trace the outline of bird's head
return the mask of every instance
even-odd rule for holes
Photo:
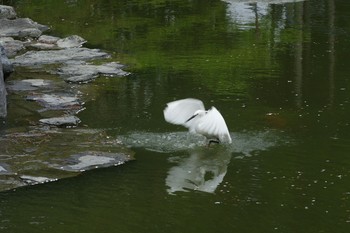
[[[202,116],[205,115],[207,111],[202,110],[199,110],[195,111],[195,112],[186,122],[186,123],[198,116]]]

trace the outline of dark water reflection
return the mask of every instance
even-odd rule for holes
[[[86,109],[79,114],[85,127],[104,130],[111,137],[135,151],[137,160],[124,166],[88,172],[81,176],[44,185],[0,193],[0,229],[7,232],[258,232],[348,232],[350,221],[350,188],[349,168],[350,164],[349,79],[349,22],[347,14],[350,4],[344,0],[302,1],[282,4],[246,3],[239,1],[85,1],[37,1],[33,2],[11,1],[20,13],[44,24],[53,25],[52,35],[78,34],[87,39],[90,47],[98,47],[115,53],[115,58],[129,65],[132,76],[119,79],[102,78],[89,85],[92,99],[86,102]],[[200,138],[188,136],[181,128],[164,123],[162,108],[168,101],[189,96],[202,99],[207,107],[214,105],[222,112],[230,129],[234,143],[227,147],[203,148]],[[15,120],[9,119],[8,126],[16,125]]]

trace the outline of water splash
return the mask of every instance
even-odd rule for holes
[[[127,135],[117,136],[118,140],[123,144],[129,147],[144,148],[151,151],[155,151],[165,153],[187,150],[205,146],[207,142],[204,136],[193,134],[186,132],[155,133],[150,132],[133,132]],[[280,132],[274,131],[246,131],[242,132],[230,133],[233,140],[231,144],[222,144],[226,149],[232,153],[237,153],[243,156],[251,156],[262,151],[268,150],[269,148],[284,144],[289,141],[286,137],[282,137]]]
[[[200,135],[190,134],[187,132],[180,132],[162,133],[140,132],[134,132],[124,136],[118,136],[118,140],[123,144],[129,147],[144,148],[151,151],[155,151],[165,153],[186,150],[195,148],[200,146],[204,146],[206,142],[205,137]]]
[[[151,151],[155,151],[165,153],[184,151],[189,156],[169,157],[169,162],[174,164],[168,171],[165,180],[168,194],[175,194],[178,192],[185,192],[193,190],[210,193],[214,193],[223,180],[227,172],[228,165],[233,155],[235,159],[253,156],[276,146],[285,144],[290,141],[279,132],[273,131],[246,131],[241,132],[230,133],[233,140],[232,144],[223,144],[212,146],[209,150],[206,145],[207,141],[205,137],[185,132],[157,133],[143,132],[133,132],[127,135],[122,136],[118,136],[118,141],[123,144],[129,147],[140,148],[144,148]]]
[[[290,140],[285,136],[283,137],[280,132],[274,131],[246,131],[242,132],[231,134],[233,141],[230,147],[232,152],[242,154],[242,156],[238,156],[235,158],[240,158],[246,156],[250,157],[251,156],[260,153],[258,152],[269,150],[267,149],[288,143]]]

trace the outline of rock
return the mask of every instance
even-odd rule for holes
[[[89,60],[109,57],[108,54],[98,49],[80,48],[71,48],[69,49],[56,50],[42,51],[29,51],[22,55],[18,56],[11,60],[15,66],[39,66],[51,64],[55,64],[66,63],[70,61],[84,61]]]
[[[34,185],[44,183],[55,181],[58,179],[54,178],[40,177],[26,175],[23,175],[19,177],[26,183],[24,184],[30,185]]]
[[[6,117],[7,115],[7,92],[5,87],[3,71],[2,64],[2,62],[0,58],[0,118]]]
[[[0,174],[6,172],[8,171],[3,167],[0,165]]]
[[[65,116],[61,117],[57,117],[41,119],[39,121],[42,123],[50,125],[59,126],[74,126],[78,125],[81,121],[78,117],[74,116]]]
[[[97,49],[92,49],[81,47],[87,41],[78,36],[70,36],[62,39],[57,37],[42,34],[48,27],[25,18],[17,18],[13,8],[0,5],[0,49],[1,54],[0,65],[0,119],[7,116],[6,91],[4,81],[3,66],[7,74],[16,68],[16,77],[6,81],[8,90],[15,91],[21,91],[18,96],[26,96],[27,101],[35,101],[45,108],[37,110],[36,103],[30,104],[24,101],[16,101],[16,107],[10,117],[23,116],[19,125],[0,132],[0,191],[27,185],[38,184],[78,175],[83,171],[103,167],[107,167],[119,165],[133,159],[133,152],[122,146],[118,140],[112,139],[102,130],[88,130],[84,127],[59,127],[63,126],[77,126],[81,121],[75,114],[84,108],[84,104],[79,98],[84,89],[76,85],[70,86],[57,76],[64,77],[65,81],[72,82],[87,82],[100,75],[117,76],[123,76],[129,73],[122,71],[122,65],[112,62],[100,65],[88,64],[86,61],[110,58],[109,54]],[[23,127],[22,122],[30,122],[30,127]],[[23,54],[17,55],[25,49],[29,49]],[[37,125],[33,120],[40,121]],[[42,119],[37,117],[42,114]]]
[[[45,87],[50,85],[51,83],[51,81],[50,80],[38,79],[24,79],[26,80],[21,80],[22,82],[30,84],[33,87]]]
[[[62,39],[57,37],[43,35],[38,38],[38,40],[33,43],[32,43],[27,46],[41,50],[63,49],[70,48],[77,48],[81,47],[85,42],[86,44],[86,40],[79,36],[75,35],[70,36]]]
[[[0,61],[2,64],[2,69],[4,77],[3,77],[4,79],[8,77],[14,70],[12,63],[11,63],[6,54],[5,51],[4,47],[0,44]]]
[[[37,42],[35,43],[31,43],[26,46],[31,49],[43,50],[47,50],[58,49],[58,48],[56,44],[52,44],[42,43]]]
[[[19,52],[25,48],[23,41],[15,40],[11,37],[0,37],[0,45],[2,45],[3,46],[5,50],[5,54],[9,57],[13,57],[19,53],[17,52]]]
[[[73,35],[62,39],[59,39],[57,42],[57,46],[61,48],[66,48],[81,47],[85,42],[86,44],[86,40],[81,37],[76,35]]]
[[[57,41],[61,38],[52,36],[45,35],[41,35],[38,39],[38,40],[33,42],[27,46],[30,47],[41,50],[58,49],[60,48],[57,45]]]
[[[65,162],[69,163],[65,165],[60,167],[60,169],[67,171],[84,171],[93,169],[98,168],[106,167],[115,166],[123,164],[128,161],[133,160],[133,158],[129,155],[121,153],[98,152],[94,151],[86,151],[88,152],[83,152],[73,155]]]
[[[58,37],[45,35],[41,35],[38,39],[37,41],[40,43],[49,44],[56,44],[59,39],[60,41],[60,38]]]
[[[3,163],[0,163],[0,175],[4,175],[4,174],[8,175],[6,174],[11,174],[11,172],[8,165]]]
[[[14,9],[10,6],[0,5],[0,19],[5,19],[3,18],[10,19],[14,19],[18,16],[17,15]]]
[[[74,128],[62,128],[37,125],[23,131],[15,131],[4,135],[0,133],[0,165],[2,168],[0,174],[0,191],[7,190],[27,185],[42,183],[79,175],[83,171],[98,168],[120,165],[129,161],[134,160],[134,152],[124,147],[113,137],[107,137],[107,135],[103,130],[91,129],[83,127]]]
[[[67,82],[72,82],[79,83],[81,82],[85,83],[90,81],[94,79],[100,75],[109,76],[125,76],[130,74],[120,69],[124,66],[116,62],[111,62],[105,64],[99,65],[95,65],[84,63],[69,63],[62,67],[58,69],[58,74],[62,76]]]
[[[45,107],[52,110],[71,109],[81,108],[81,104],[76,96],[73,96],[65,94],[37,94],[39,95],[35,95],[27,96],[27,100],[35,101],[41,104]]]
[[[15,91],[31,91],[46,87],[51,87],[52,85],[50,80],[36,79],[27,79],[23,80],[16,80],[8,82],[7,85],[8,90]]]
[[[28,37],[37,38],[41,35],[43,31],[45,31],[49,29],[47,26],[39,24],[35,22],[28,18],[19,18],[17,19],[12,20],[6,19],[0,19],[0,37],[17,37],[21,38]]]

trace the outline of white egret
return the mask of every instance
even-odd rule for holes
[[[226,124],[224,119],[218,110],[214,107],[206,111],[201,100],[189,98],[167,103],[167,106],[164,110],[164,116],[166,121],[173,124],[182,125],[188,128],[191,133],[195,133],[203,135],[209,140],[209,144],[212,143],[231,143],[232,141]]]

